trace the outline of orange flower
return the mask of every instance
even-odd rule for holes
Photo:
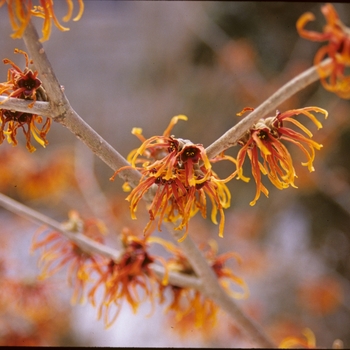
[[[171,290],[172,300],[165,311],[174,311],[176,321],[179,322],[185,321],[188,327],[194,326],[205,331],[216,326],[218,307],[212,300],[202,295],[199,291],[170,284],[160,286],[161,303],[164,301],[164,290]],[[227,292],[233,297],[237,299],[246,298],[249,294],[247,285],[244,280],[235,275],[229,267],[225,266],[227,261],[231,258],[240,259],[236,253],[230,252],[217,256],[217,243],[213,240],[209,242],[209,249],[203,252],[205,257],[217,276],[220,283]],[[167,270],[195,276],[195,273],[192,268],[187,259],[178,247],[171,243],[158,237],[150,237],[149,242],[161,244],[164,248],[174,255],[170,258],[166,262]],[[240,287],[240,292],[232,290],[231,282]]]
[[[346,74],[346,67],[350,67],[350,28],[345,26],[340,20],[336,11],[332,4],[328,3],[320,8],[327,22],[323,29],[322,33],[303,29],[308,22],[315,20],[315,16],[310,12],[304,13],[298,20],[296,25],[299,35],[306,39],[319,42],[328,41],[327,45],[320,48],[316,54],[314,60],[314,64],[317,65],[324,59],[328,57],[331,58],[331,62],[325,66],[318,68],[321,81],[325,89],[335,93],[339,96],[346,99],[350,99],[350,76]]]
[[[231,296],[236,299],[244,299],[248,297],[249,293],[248,287],[243,279],[235,275],[231,269],[226,266],[226,262],[230,259],[235,259],[239,263],[241,262],[241,258],[237,253],[233,252],[227,252],[217,256],[218,250],[217,242],[211,239],[208,244],[209,244],[209,249],[205,252],[205,256],[218,278],[220,283]],[[238,285],[238,286],[243,290],[239,292],[235,291],[231,288],[231,283]]]
[[[13,67],[8,70],[8,82],[0,84],[0,94],[5,93],[9,95],[8,98],[12,97],[33,100],[29,107],[33,106],[40,92],[40,97],[45,97],[45,92],[42,87],[42,82],[37,78],[38,72],[36,71],[33,72],[29,67],[29,64],[33,64],[33,60],[29,60],[28,53],[18,49],[14,49],[14,53],[20,53],[24,55],[26,64],[23,72],[15,63],[8,59],[3,60],[4,64],[9,64]]]
[[[39,17],[44,19],[42,30],[43,37],[39,41],[45,41],[49,39],[51,31],[51,21],[53,21],[56,27],[62,31],[68,31],[69,29],[61,25],[57,19],[54,10],[54,0],[39,0],[39,5],[32,6],[32,0],[0,0],[0,8],[6,1],[10,20],[14,33],[10,36],[13,38],[21,38],[32,16]],[[68,11],[65,17],[63,17],[63,21],[67,22],[71,19],[73,11],[73,0],[66,0],[68,8]],[[72,21],[78,21],[82,16],[84,9],[84,5],[83,0],[78,0],[79,6],[79,11],[77,15]]]
[[[18,142],[16,137],[18,128],[21,128],[27,140],[26,147],[30,152],[34,152],[35,148],[31,143],[31,134],[38,143],[44,147],[48,144],[46,137],[51,125],[51,119],[47,118],[41,129],[37,127],[36,123],[42,123],[44,118],[39,115],[4,109],[0,109],[0,119],[1,123],[0,130],[0,145],[4,140],[6,134],[8,142],[16,146]],[[23,71],[9,59],[4,59],[3,62],[12,66],[8,72],[8,81],[4,83],[0,83],[0,94],[6,93],[10,99],[10,97],[30,100],[34,101],[27,106],[32,107],[36,100],[45,100],[46,96],[45,92],[41,85],[41,81],[37,78],[38,72],[36,71],[33,72],[28,66],[32,62],[28,57],[27,53],[21,50],[15,49],[15,53],[20,53],[24,55],[26,62],[26,67]],[[7,124],[7,130],[4,129]]]
[[[281,190],[290,186],[295,187],[294,181],[296,174],[293,165],[292,157],[286,147],[281,141],[287,141],[297,145],[305,155],[308,160],[301,165],[307,166],[310,172],[314,171],[313,164],[315,156],[315,149],[319,150],[323,146],[311,140],[312,134],[307,128],[298,121],[292,118],[292,116],[302,114],[308,117],[320,129],[322,125],[311,112],[316,112],[324,114],[326,119],[328,115],[326,110],[316,107],[306,107],[292,110],[281,113],[277,111],[276,116],[260,120],[255,124],[251,128],[238,142],[242,147],[237,156],[237,165],[238,177],[246,181],[250,180],[243,176],[243,166],[247,153],[251,161],[252,169],[252,174],[257,185],[257,190],[254,200],[249,204],[254,206],[262,191],[268,197],[268,191],[261,181],[261,173],[267,176],[274,186]],[[285,126],[285,122],[292,123],[304,132],[306,136]],[[259,152],[263,162],[262,164],[259,160]],[[306,149],[304,145],[308,146],[309,150]]]
[[[62,199],[68,191],[73,189],[75,185],[73,162],[73,155],[69,150],[64,147],[59,147],[47,157],[28,157],[26,150],[18,147],[14,149],[8,148],[4,148],[0,150],[0,161],[1,165],[0,180],[0,192],[5,194],[19,198],[24,201],[33,200],[38,200],[47,203],[48,200],[51,206],[57,205]]]
[[[110,327],[115,321],[121,309],[122,301],[126,300],[132,308],[135,313],[140,303],[146,299],[150,300],[153,304],[155,288],[152,287],[154,283],[159,283],[156,276],[149,267],[156,259],[147,252],[148,246],[145,238],[141,239],[135,236],[128,230],[124,229],[121,237],[124,250],[118,261],[106,260],[100,265],[100,276],[88,294],[89,300],[94,307],[96,305],[95,296],[97,289],[104,288],[103,296],[99,305],[98,318],[103,318],[106,328]],[[141,288],[143,294],[142,298],[139,294]]]
[[[217,324],[217,317],[219,308],[212,300],[205,297],[198,291],[184,288],[180,288],[175,286],[171,286],[171,290],[173,295],[173,299],[170,305],[167,307],[166,312],[175,313],[175,321],[180,324],[184,324],[186,326],[182,328],[182,332],[193,327],[197,328],[204,332],[208,332],[209,329],[214,329]]]
[[[24,335],[22,334],[17,330],[11,330],[1,337],[0,342],[0,346],[29,346],[27,347],[36,346],[41,346],[43,345],[40,338],[37,334]]]
[[[68,281],[70,285],[74,287],[72,302],[74,304],[79,300],[80,304],[84,302],[84,294],[87,283],[92,281],[91,276],[96,273],[100,273],[99,264],[105,259],[98,256],[94,256],[82,250],[79,246],[63,237],[59,232],[52,232],[39,242],[36,236],[33,238],[32,250],[42,248],[43,250],[39,263],[42,269],[39,279],[45,279],[55,274],[65,266],[69,266],[68,273]],[[102,242],[101,234],[103,230],[101,223],[95,220],[82,220],[77,212],[71,211],[69,214],[69,221],[63,224],[65,228],[73,232],[81,232],[98,242]]]
[[[132,151],[128,156],[131,166],[141,171],[142,177],[138,185],[134,188],[126,199],[130,202],[131,217],[136,220],[136,211],[139,202],[149,189],[155,188],[155,195],[149,207],[150,220],[145,229],[145,234],[149,229],[153,221],[158,217],[158,229],[161,230],[162,221],[175,222],[180,220],[179,225],[174,229],[179,230],[185,229],[185,233],[181,240],[187,236],[189,219],[199,211],[206,218],[207,196],[212,204],[211,220],[217,225],[216,215],[218,211],[221,217],[218,235],[223,236],[224,224],[224,214],[223,209],[229,208],[231,195],[225,183],[231,179],[234,175],[222,180],[212,171],[212,167],[202,144],[194,144],[190,141],[170,136],[171,129],[179,119],[187,121],[187,117],[181,115],[173,118],[162,136],[156,136],[146,139],[142,136],[142,129],[133,129],[132,133],[137,135],[143,143],[140,148]],[[225,156],[221,156],[212,161],[229,160],[235,164],[235,159]],[[120,171],[130,167],[119,168],[111,178],[112,181]],[[127,184],[123,189],[129,189]],[[142,167],[136,167],[138,163]]]
[[[41,281],[29,280],[25,280],[21,281],[8,279],[6,281],[6,287],[8,291],[10,297],[16,294],[16,303],[12,304],[18,309],[18,311],[26,314],[30,314],[34,315],[35,312],[38,313],[38,309],[46,304],[49,305],[52,300],[50,296],[52,292],[52,287],[46,283]]]
[[[18,143],[17,138],[17,130],[21,127],[26,139],[26,147],[30,152],[34,152],[36,149],[31,143],[31,135],[33,135],[35,139],[38,143],[44,147],[49,143],[46,139],[46,135],[50,129],[51,121],[49,117],[46,120],[40,131],[36,124],[37,123],[42,123],[44,119],[40,116],[33,114],[7,110],[2,109],[0,112],[0,118],[1,122],[0,131],[0,144],[2,143],[6,134],[8,143],[12,144],[16,147]],[[7,123],[8,127],[6,131],[4,129]]]

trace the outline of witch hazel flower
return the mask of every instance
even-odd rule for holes
[[[307,117],[315,124],[318,129],[323,126],[311,112],[321,113],[327,118],[328,112],[322,108],[316,107],[306,107],[299,109],[295,109],[281,113],[277,111],[275,116],[260,120],[250,128],[242,138],[238,142],[242,147],[238,153],[237,158],[237,177],[245,181],[250,180],[243,175],[243,165],[247,155],[251,163],[252,174],[257,186],[256,194],[250,205],[255,205],[262,192],[267,198],[269,193],[262,182],[261,175],[266,175],[273,185],[281,190],[290,187],[288,186],[296,187],[294,181],[297,176],[293,164],[292,156],[283,142],[286,141],[295,145],[300,149],[306,158],[306,162],[301,163],[303,166],[307,166],[310,172],[314,171],[313,163],[315,156],[315,150],[320,150],[322,145],[310,139],[314,136],[309,129],[293,117],[301,114]],[[294,130],[287,126],[287,123],[292,124],[300,129],[303,133]],[[252,108],[246,108],[237,115],[241,115],[248,110],[252,110]]]
[[[118,173],[127,168],[133,167],[141,171],[142,177],[139,183],[126,198],[130,203],[131,218],[135,219],[139,202],[150,189],[154,189],[155,194],[148,208],[150,219],[143,232],[149,233],[153,223],[158,218],[158,228],[161,232],[161,225],[163,221],[177,223],[176,230],[186,230],[180,241],[184,239],[188,232],[189,221],[198,211],[205,219],[208,199],[212,203],[211,219],[213,223],[217,224],[217,214],[220,213],[219,235],[223,237],[224,225],[224,210],[230,206],[231,194],[225,183],[230,180],[233,176],[221,180],[212,169],[212,165],[206,154],[204,147],[200,144],[195,144],[190,141],[175,137],[170,135],[171,130],[178,120],[187,120],[186,116],[180,115],[172,118],[170,124],[161,136],[154,136],[148,139],[143,138],[142,129],[136,128],[131,131],[142,141],[142,145],[137,149],[132,151],[127,158],[132,165],[118,169],[111,178],[112,181]],[[216,157],[214,161],[229,160],[235,164],[235,159],[222,156]],[[130,190],[129,185],[125,184],[123,189]]]
[[[14,146],[18,145],[17,136],[18,129],[22,129],[26,139],[26,148],[33,153],[36,149],[31,142],[31,135],[41,146],[45,147],[48,143],[46,136],[50,129],[51,123],[51,119],[47,117],[45,123],[43,117],[38,115],[25,112],[4,109],[0,109],[0,145],[5,139]],[[41,81],[38,77],[38,72],[29,68],[29,66],[32,62],[29,58],[27,53],[19,49],[15,49],[15,53],[19,53],[24,55],[26,64],[25,69],[22,71],[15,63],[8,59],[4,59],[3,62],[10,65],[7,76],[7,81],[0,84],[0,94],[4,94],[8,96],[1,104],[5,102],[9,98],[16,98],[33,101],[27,107],[32,107],[37,100],[46,100],[46,94]],[[36,124],[43,124],[41,128]]]
[[[161,303],[168,302],[165,312],[173,314],[175,320],[178,324],[185,323],[187,327],[192,328],[194,327],[204,332],[207,332],[214,329],[217,324],[217,319],[219,307],[213,300],[207,297],[200,291],[192,288],[180,286],[170,283],[159,285],[160,291]],[[218,254],[218,247],[216,241],[210,240],[207,246],[201,246],[200,248],[209,265],[213,270],[217,277],[220,284],[230,296],[236,299],[244,299],[248,297],[249,293],[248,287],[244,280],[240,277],[228,266],[227,261],[233,259],[240,263],[240,258],[238,254],[234,252],[227,252],[222,254]],[[180,248],[172,243],[161,238],[153,236],[149,238],[149,242],[159,244],[173,255],[166,261],[167,273],[174,272],[195,277],[196,273]]]
[[[147,237],[138,238],[130,229],[124,228],[121,234],[122,251],[119,258],[115,260],[111,259],[104,259],[99,266],[99,276],[94,282],[88,294],[89,302],[94,306],[98,306],[98,319],[102,318],[106,328],[109,328],[116,320],[121,310],[123,303],[126,302],[130,305],[134,313],[136,313],[141,303],[146,301],[150,301],[153,307],[159,285],[166,284],[168,275],[166,271],[163,281],[159,280],[150,267],[153,262],[158,261],[165,265],[164,260],[160,257],[151,255],[148,251],[149,246]],[[99,301],[95,300],[99,297]]]
[[[350,28],[344,25],[340,19],[337,12],[331,3],[327,3],[321,7],[321,11],[326,19],[326,23],[323,27],[323,33],[305,29],[305,26],[310,22],[315,20],[314,14],[310,12],[304,13],[298,20],[296,25],[298,32],[301,37],[312,41],[321,42],[328,42],[318,50],[314,58],[314,63],[317,67],[321,82],[325,89],[336,94],[340,97],[346,99],[350,99],[350,78],[348,71],[350,64]],[[325,58],[331,58],[330,63],[325,65],[319,65]]]

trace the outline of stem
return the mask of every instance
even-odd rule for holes
[[[6,209],[10,211],[28,219],[36,223],[43,224],[48,226],[60,232],[67,238],[75,243],[81,247],[84,251],[96,254],[100,254],[109,258],[117,260],[120,258],[120,254],[115,250],[108,247],[100,243],[94,241],[82,234],[81,233],[71,232],[64,229],[61,224],[50,218],[12,199],[1,193],[0,194],[0,205]]]
[[[6,96],[1,96],[0,94],[0,109],[16,110],[17,111],[23,112],[40,115],[44,115],[48,117],[52,117],[52,113],[51,109],[50,104],[51,103],[38,101],[34,103],[33,107],[28,107],[28,105],[32,102],[31,100],[27,100],[16,98],[9,98]]]
[[[326,59],[316,66],[313,66],[297,76],[288,82],[278,90],[247,116],[230,129],[218,139],[205,149],[209,159],[210,159],[236,144],[238,140],[242,137],[249,128],[260,119],[277,109],[278,106],[293,95],[319,79],[318,68],[329,64],[330,59]]]

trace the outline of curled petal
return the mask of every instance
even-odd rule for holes
[[[183,115],[177,115],[179,116],[174,116],[171,120],[171,121],[166,129],[163,134],[163,136],[168,137],[170,136],[170,133],[175,124],[177,124],[178,120],[182,120],[186,121],[188,120],[187,116]]]
[[[314,14],[310,12],[306,12],[299,18],[296,24],[296,27],[298,32],[301,37],[314,41],[322,41],[329,40],[330,36],[326,34],[313,31],[305,30],[304,28],[308,22],[316,20]]]
[[[79,6],[79,11],[77,15],[73,18],[73,21],[77,21],[80,20],[81,16],[82,17],[84,10],[84,4],[83,0],[78,0]]]
[[[325,116],[325,120],[329,116],[327,111],[321,108],[313,106],[314,107],[307,107],[299,109],[295,109],[282,113],[276,117],[279,120],[283,120],[292,116],[302,114],[306,116],[316,125],[318,129],[322,128],[322,125],[317,119],[310,111],[321,113]]]

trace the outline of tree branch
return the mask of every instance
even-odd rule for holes
[[[188,259],[199,278],[193,277],[170,271],[168,278],[170,284],[185,288],[193,288],[200,291],[214,302],[231,316],[237,322],[237,326],[254,342],[258,345],[265,348],[272,348],[276,346],[264,333],[259,325],[242,312],[233,299],[222,289],[214,272],[208,264],[202,254],[191,239],[188,236],[183,242],[179,243],[180,247],[186,252],[190,252]],[[116,261],[120,259],[122,253],[117,250],[95,241],[87,237],[81,233],[75,233],[65,230],[62,224],[0,193],[0,205],[6,209],[35,223],[43,224],[59,232],[71,241],[77,244],[81,249],[90,254],[97,254]],[[152,263],[151,268],[160,279],[163,279],[165,272],[164,267]],[[171,231],[175,239],[179,239],[182,235],[178,231],[174,231],[170,224],[168,227]]]
[[[122,253],[117,250],[95,241],[81,233],[71,232],[64,229],[63,225],[52,219],[30,208],[23,204],[16,201],[1,193],[0,194],[0,205],[9,211],[27,219],[37,224],[43,225],[43,224],[59,232],[71,241],[78,245],[81,249],[90,254],[97,254],[116,261],[120,259]],[[197,278],[174,272],[169,272],[169,283],[186,288],[194,288],[199,290],[203,289],[201,281]],[[157,275],[161,279],[163,279],[165,272],[164,267],[154,264],[152,264],[151,268]]]
[[[34,114],[41,115],[48,117],[52,117],[53,113],[52,113],[50,105],[48,102],[44,102],[38,101],[34,103],[33,107],[29,107],[27,106],[33,102],[34,101],[15,98],[9,98],[6,96],[1,96],[0,94],[0,109],[16,110],[17,111]]]

